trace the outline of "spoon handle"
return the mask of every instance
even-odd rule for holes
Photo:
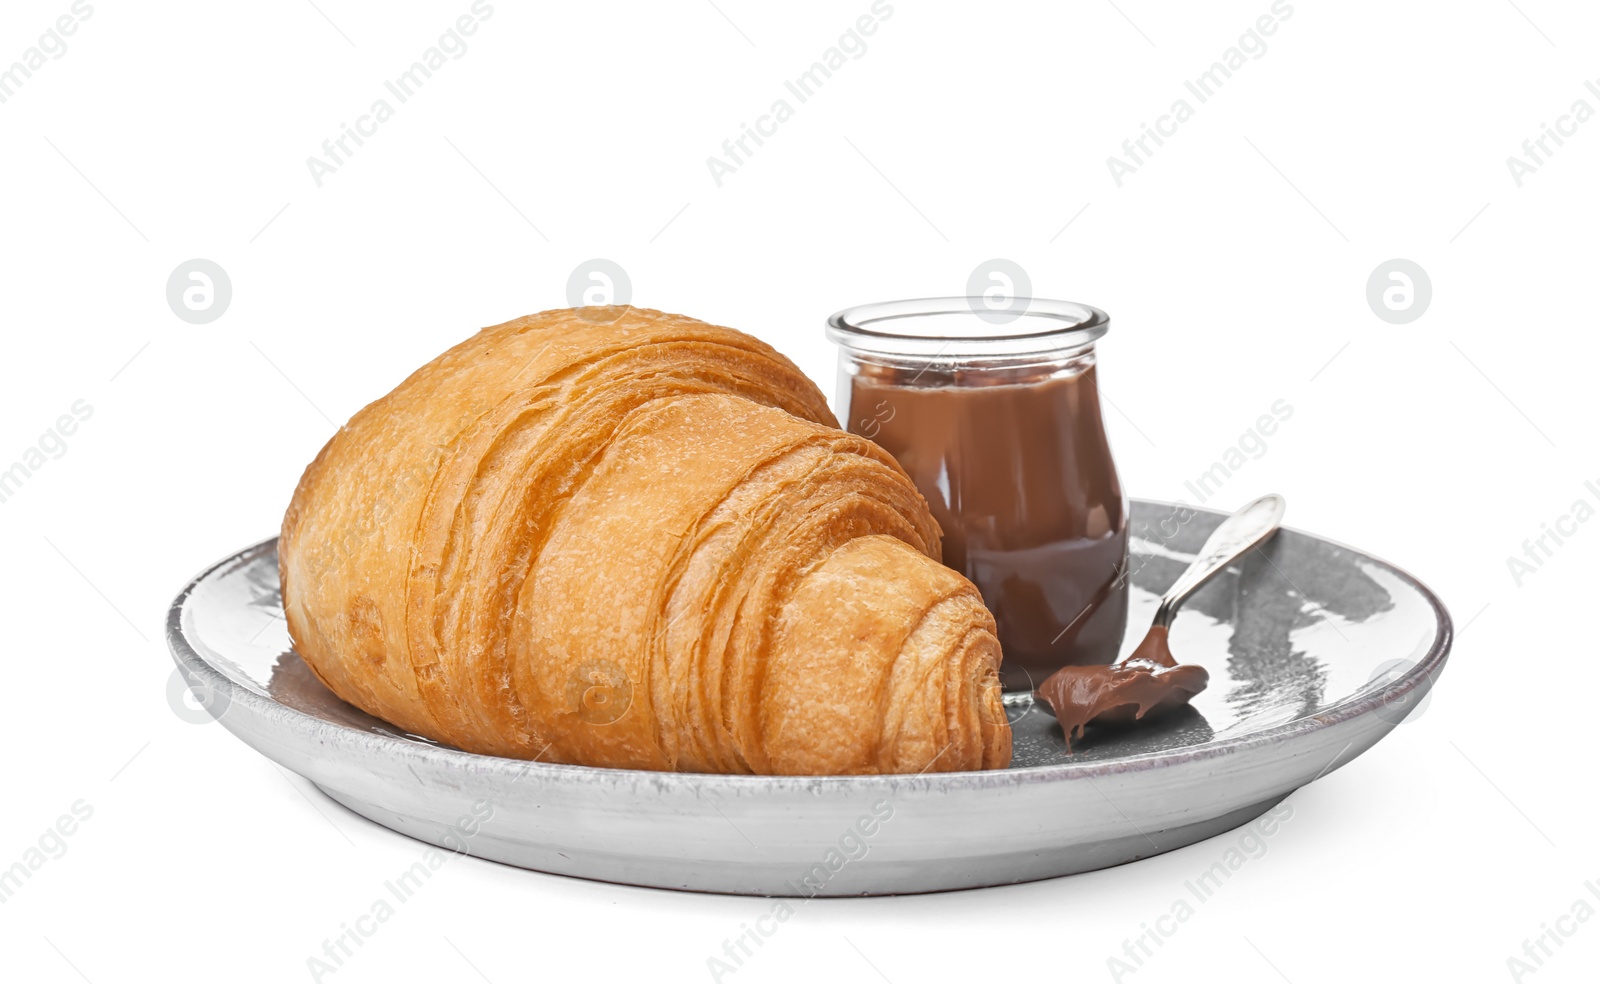
[[[1245,505],[1221,523],[1205,542],[1195,559],[1163,596],[1154,621],[1155,625],[1169,627],[1180,605],[1201,586],[1239,557],[1269,537],[1277,530],[1285,511],[1286,501],[1278,494],[1267,494]]]

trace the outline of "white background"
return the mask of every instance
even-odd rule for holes
[[[188,725],[169,708],[162,616],[183,581],[211,560],[274,532],[298,473],[340,421],[475,328],[566,303],[565,280],[579,262],[602,255],[629,270],[634,302],[739,327],[777,344],[832,392],[833,354],[820,329],[831,310],[869,300],[961,292],[979,262],[1005,256],[1027,268],[1037,294],[1086,301],[1112,312],[1100,370],[1120,469],[1132,495],[1174,499],[1279,398],[1296,414],[1212,501],[1228,508],[1269,489],[1289,497],[1289,522],[1391,558],[1438,589],[1462,636],[1430,705],[1372,751],[1293,796],[1294,819],[1134,976],[1141,981],[1508,980],[1507,962],[1600,878],[1592,833],[1595,568],[1600,522],[1589,522],[1519,587],[1506,564],[1600,479],[1594,431],[1597,118],[1517,187],[1505,160],[1600,80],[1600,14],[1590,5],[1542,0],[1397,3],[1299,1],[1267,45],[1119,188],[1105,165],[1270,7],[1270,0],[954,4],[902,1],[853,59],[718,188],[705,164],[869,8],[867,0],[772,5],[746,0],[523,4],[500,0],[470,42],[319,188],[305,164],[467,9],[470,1],[95,4],[66,48],[0,105],[1,469],[81,399],[94,414],[0,509],[0,591],[5,617],[0,867],[9,866],[79,799],[94,813],[0,911],[7,980],[291,981],[422,847],[352,815],[211,724]],[[1023,886],[931,896],[811,902],[730,981],[1111,980],[1106,962],[1237,840],[1230,834],[1127,867]],[[463,859],[452,863],[329,980],[710,980],[706,961],[768,902],[614,887]],[[164,300],[168,273],[193,256],[216,260],[232,275],[232,306],[212,325],[182,323]],[[1393,256],[1413,259],[1432,275],[1433,304],[1411,325],[1385,324],[1366,305],[1367,275]],[[10,0],[0,9],[0,67],[32,46],[70,1]],[[1600,961],[1600,919],[1581,925],[1532,980],[1592,980]]]

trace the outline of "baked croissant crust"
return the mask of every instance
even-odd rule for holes
[[[306,469],[284,519],[278,550],[284,607],[294,647],[316,675],[341,698],[409,732],[478,753],[598,766],[725,773],[862,774],[1001,768],[1009,764],[1012,738],[1000,700],[996,627],[972,583],[939,563],[939,529],[912,483],[892,457],[869,441],[840,431],[820,391],[788,360],[751,336],[688,318],[633,308],[548,311],[483,330],[418,370],[392,392],[358,412]]]

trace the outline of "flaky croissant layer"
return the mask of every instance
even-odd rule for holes
[[[903,469],[877,445],[839,430],[820,391],[782,355],[741,332],[653,310],[588,308],[545,312],[483,330],[412,374],[394,391],[358,412],[306,469],[284,519],[278,550],[285,612],[297,652],[339,697],[405,730],[473,752],[596,766],[730,773],[866,774],[999,768],[1009,764],[1011,736],[1000,701],[996,626],[971,583],[939,563],[939,529]]]

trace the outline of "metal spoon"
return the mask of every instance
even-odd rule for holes
[[[1069,745],[1091,721],[1130,722],[1184,705],[1207,686],[1210,674],[1197,664],[1179,664],[1171,654],[1167,634],[1180,605],[1206,582],[1277,531],[1287,505],[1283,497],[1271,493],[1244,506],[1221,523],[1207,539],[1194,560],[1163,595],[1149,632],[1132,654],[1109,666],[1067,666],[1048,677],[1038,688],[1038,695],[1052,706]]]
[[[1286,508],[1285,498],[1276,494],[1267,494],[1243,506],[1220,524],[1207,539],[1196,557],[1163,596],[1151,629],[1170,627],[1179,606],[1204,584],[1238,558],[1271,536],[1279,527]]]

